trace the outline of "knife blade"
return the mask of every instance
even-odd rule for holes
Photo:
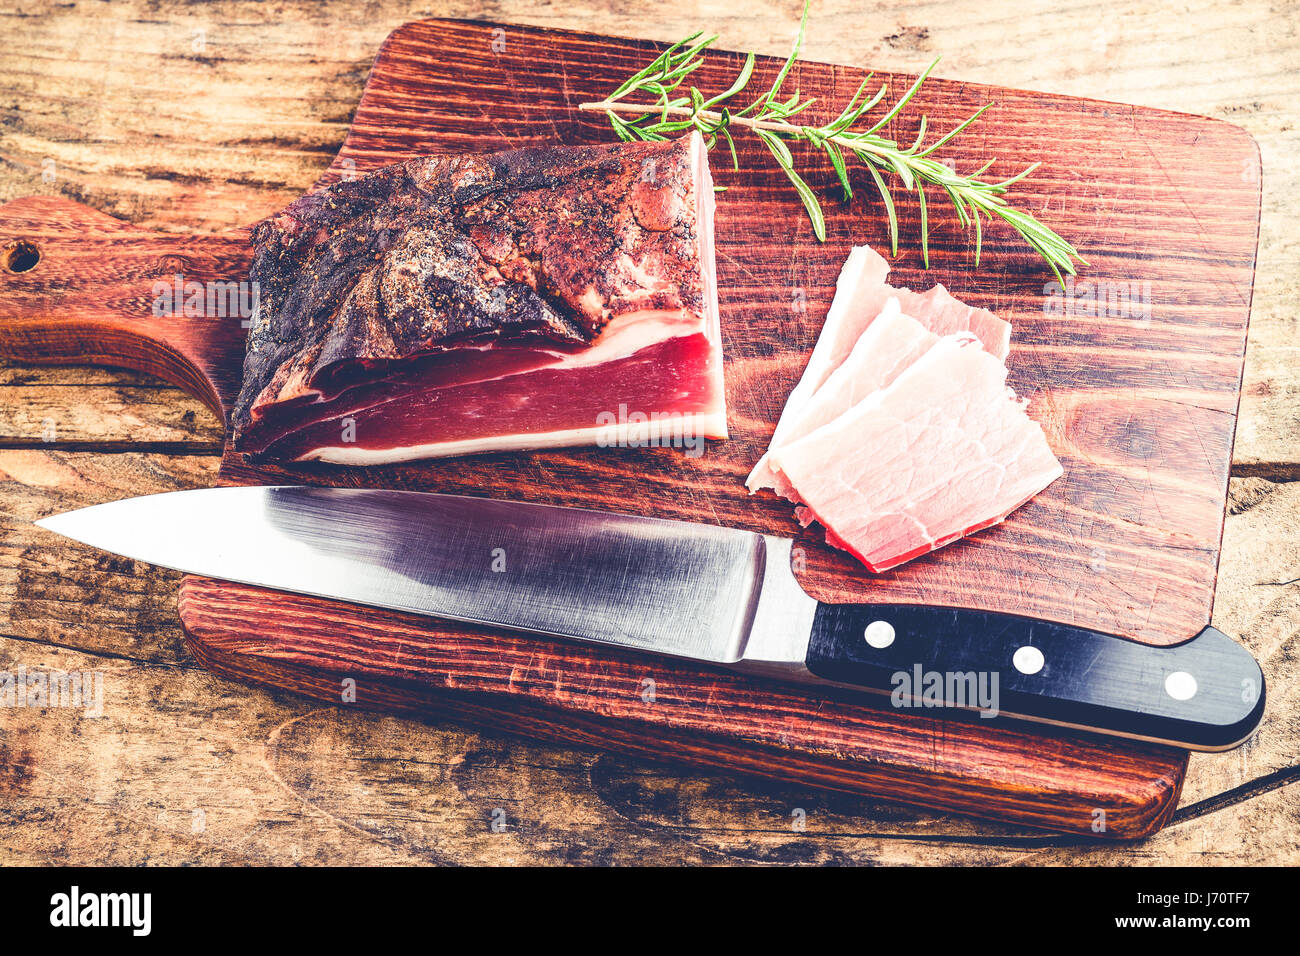
[[[1226,750],[1249,739],[1263,717],[1264,676],[1250,653],[1212,626],[1175,647],[1152,647],[1121,637],[1014,614],[950,607],[887,604],[821,605],[803,591],[790,567],[792,540],[733,528],[520,502],[390,490],[272,486],[201,489],[124,499],[40,519],[37,525],[83,543],[147,563],[223,580],[453,620],[694,660],[770,679],[888,696],[892,705],[935,717],[954,707],[994,720],[1019,719],[1200,750]]]

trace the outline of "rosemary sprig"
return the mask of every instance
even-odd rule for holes
[[[800,54],[808,18],[806,3],[795,45],[771,86],[741,109],[732,109],[732,101],[748,87],[755,68],[755,55],[750,52],[730,88],[709,98],[694,85],[682,85],[704,62],[704,54],[719,37],[698,32],[669,47],[602,100],[580,104],[580,110],[604,111],[619,138],[658,141],[691,129],[699,130],[710,149],[720,140],[726,141],[735,170],[740,168],[733,133],[738,127],[756,134],[794,185],[820,242],[827,238],[824,214],[817,195],[797,171],[787,141],[804,141],[828,155],[846,203],[854,195],[845,155],[856,157],[868,170],[888,216],[892,253],[898,253],[898,221],[894,199],[882,173],[897,177],[907,191],[916,193],[920,210],[922,254],[929,268],[929,221],[926,187],[941,189],[949,197],[962,227],[975,229],[975,266],[981,261],[984,218],[1003,220],[1047,262],[1059,281],[1063,272],[1076,275],[1074,260],[1085,262],[1074,247],[1029,213],[1007,204],[1007,189],[1037,169],[1037,162],[1007,180],[989,181],[982,178],[993,162],[965,176],[932,155],[978,120],[993,104],[987,104],[934,142],[924,145],[928,120],[922,115],[916,140],[905,148],[881,132],[900,113],[932,72],[939,59],[934,60],[902,97],[873,121],[866,116],[887,96],[886,84],[868,96],[873,74],[868,76],[834,121],[808,126],[792,120],[815,103],[815,99],[781,91]]]

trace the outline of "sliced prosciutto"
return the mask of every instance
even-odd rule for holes
[[[768,463],[775,492],[797,503],[799,498],[793,486],[771,459],[775,451],[829,423],[872,393],[889,385],[908,367],[940,339],[914,318],[901,312],[898,296],[891,296],[880,313],[861,335],[848,355],[796,414],[787,421],[787,427],[779,438],[774,437],[768,451]]]
[[[970,331],[990,354],[1003,361],[1009,352],[1011,326],[988,310],[968,306],[952,297],[941,284],[922,294],[886,283],[890,267],[886,260],[868,246],[854,246],[840,272],[835,295],[805,371],[787,401],[772,437],[771,447],[778,447],[788,441],[814,395],[848,357],[867,329],[880,316],[890,299],[897,299],[902,310],[937,336]],[[751,493],[768,487],[789,498],[789,486],[771,466],[770,450],[758,462],[745,482]]]
[[[1063,473],[1039,425],[1026,415],[1024,405],[1006,385],[1007,368],[970,335],[953,335],[937,342],[885,388],[875,392],[824,426],[772,451],[773,463],[798,491],[804,520],[814,519],[826,528],[828,542],[853,553],[873,572],[886,570],[1002,520]]]
[[[489,155],[417,158],[304,197],[254,228],[252,279],[259,291],[259,309],[248,338],[242,388],[231,416],[236,450],[264,458],[372,464],[468,453],[590,444],[679,444],[689,438],[727,437],[713,243],[714,194],[703,141],[694,133],[675,141],[513,150]]]

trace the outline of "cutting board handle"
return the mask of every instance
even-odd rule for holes
[[[62,197],[40,196],[18,199],[0,206],[0,355],[31,363],[58,363],[121,366],[154,374],[189,391],[225,420],[224,409],[235,389],[248,316],[255,304],[255,291],[247,282],[249,255],[246,231],[209,236],[171,235],[149,232]]]

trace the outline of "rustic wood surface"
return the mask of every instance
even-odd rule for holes
[[[49,511],[133,493],[211,483],[218,431],[200,407],[140,376],[9,367],[2,378],[6,523],[0,567],[8,605],[5,657],[28,666],[99,667],[127,698],[97,722],[55,712],[6,711],[0,786],[24,795],[4,809],[13,825],[4,858],[35,860],[551,860],[688,859],[1018,861],[1024,859],[1292,860],[1296,853],[1287,638],[1295,631],[1295,496],[1294,321],[1287,316],[1288,192],[1295,106],[1295,39],[1263,10],[1207,4],[1189,16],[1064,14],[983,22],[980,5],[958,3],[919,8],[879,6],[880,33],[844,29],[849,15],[826,3],[824,37],[810,37],[808,56],[906,70],[945,50],[944,75],[1195,111],[1232,119],[1254,132],[1264,152],[1265,213],[1247,383],[1214,623],[1245,641],[1265,664],[1273,702],[1265,729],[1248,749],[1195,759],[1173,827],[1136,848],[1083,851],[1065,840],[720,777],[671,775],[633,763],[536,748],[452,724],[420,725],[314,710],[294,698],[241,689],[200,673],[177,643],[168,576],[135,576],[129,563],[71,549],[52,554],[25,524]],[[20,21],[0,53],[16,87],[0,146],[3,198],[43,192],[76,198],[142,226],[182,232],[237,224],[203,218],[204,193],[245,204],[249,218],[278,206],[315,179],[338,144],[373,51],[390,28],[413,16],[475,13],[375,5],[360,31],[333,30],[328,7],[296,31],[242,5],[206,8],[200,23],[190,11],[133,14],[162,24],[132,24],[124,3],[110,29],[100,13],[75,7]],[[731,44],[782,53],[792,18],[729,15],[688,5],[651,24],[631,11],[593,17],[492,10],[493,17],[670,39],[704,18],[717,24]],[[181,176],[152,204],[139,171],[158,158]],[[1063,35],[1059,16],[1079,18],[1084,56],[1049,56]],[[350,96],[331,146],[320,146],[330,117],[315,111]],[[167,89],[149,81],[151,56],[170,57]],[[1209,68],[1196,42],[1212,25],[1221,39]],[[294,161],[299,175],[268,185],[275,164]],[[258,182],[238,165],[257,161],[269,172]],[[807,812],[806,830],[791,828],[795,807]],[[1043,55],[1008,58],[1010,43]],[[369,53],[350,50],[373,27]],[[508,822],[501,834],[489,826],[498,808]],[[56,848],[43,835],[68,834]],[[167,732],[179,720],[192,731]]]
[[[873,576],[810,530],[799,536],[805,590],[828,601],[913,601],[1019,611],[1164,644],[1184,640],[1210,621],[1253,270],[1260,187],[1239,170],[1257,163],[1257,146],[1239,127],[1200,117],[932,79],[889,135],[910,142],[917,114],[949,129],[991,99],[999,108],[982,122],[980,137],[946,151],[963,168],[1023,148],[1025,115],[1041,127],[1035,153],[1051,173],[1033,178],[1018,197],[1079,243],[1092,281],[1155,286],[1150,315],[1044,314],[1042,265],[990,229],[984,267],[972,276],[968,236],[935,223],[928,273],[914,245],[894,262],[895,281],[914,286],[942,281],[995,308],[1017,328],[1012,379],[1038,397],[1034,407],[1069,474],[1002,526],[886,575]],[[639,697],[633,664],[588,648],[557,648],[537,658],[523,642],[423,620],[378,628],[371,612],[218,585],[192,585],[181,594],[180,615],[193,654],[223,675],[311,691],[331,703],[341,674],[364,673],[372,707],[409,710],[428,701],[427,686],[475,691],[474,717],[580,744],[601,738],[607,751],[666,754],[679,762],[739,768],[1005,820],[1091,834],[1102,811],[1110,840],[1147,835],[1170,818],[1187,757],[1171,750],[1002,733],[980,721],[944,724],[833,706],[695,669],[659,665],[651,672],[665,687],[650,708]],[[720,201],[717,250],[732,436],[698,461],[669,450],[575,450],[466,458],[380,469],[253,466],[227,451],[221,483],[327,482],[494,495],[739,525],[774,534],[795,534],[787,504],[771,495],[748,496],[742,488],[815,337],[848,246],[872,228],[847,211],[831,216],[826,244],[817,244],[760,145],[741,140],[741,163],[757,171],[735,181]],[[243,333],[238,316],[156,316],[150,306],[156,283],[226,281],[248,272],[245,230],[200,237],[146,231],[61,197],[34,196],[0,205],[0,236],[18,237],[41,255],[39,266],[0,281],[0,351],[11,356],[126,365],[165,376],[224,412],[233,401]],[[403,157],[439,149],[479,151],[526,143],[599,141],[609,135],[600,120],[574,110],[575,98],[608,88],[651,55],[648,42],[449,19],[408,23],[384,40],[342,149],[323,180],[363,173]],[[862,84],[862,70],[804,61],[793,76],[806,95],[830,101]],[[1156,170],[1120,151],[1079,161],[1077,143],[1109,139],[1118,116],[1165,158]],[[715,52],[695,80],[721,89],[741,66],[740,54]],[[832,185],[826,163],[804,173],[816,188]],[[756,80],[769,83],[782,61],[764,56]],[[410,678],[364,664],[400,658]],[[1192,227],[1181,213],[1188,201],[1205,207]],[[906,233],[917,231],[914,205],[900,215]],[[881,81],[905,89],[914,78],[881,74]],[[523,714],[544,704],[552,720]]]
[[[802,691],[645,654],[584,647],[435,622],[412,615],[374,611],[361,614],[337,603],[189,576],[181,583],[179,609],[188,648],[200,662],[224,676],[302,693],[326,703],[422,717],[456,716],[551,743],[556,741],[671,764],[726,770],[868,797],[896,798],[911,804],[1089,837],[1105,814],[1098,839],[1129,840],[1149,835],[1169,821],[1176,807],[1188,760],[1186,751],[1082,734],[1042,734],[1041,727],[985,724],[979,717],[939,720],[842,695],[811,699]]]

